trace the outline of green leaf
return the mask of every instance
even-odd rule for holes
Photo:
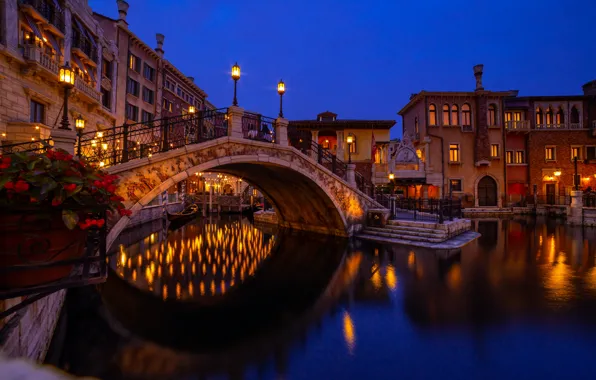
[[[29,170],[33,170],[33,169],[37,163],[41,162],[43,160],[40,158],[38,158],[28,163],[27,167]]]
[[[71,210],[63,210],[62,213],[62,219],[68,229],[72,230],[76,227],[78,222],[79,222],[79,218],[77,214]]]
[[[3,188],[5,184],[11,180],[12,178],[9,176],[4,176],[0,177],[0,188]]]
[[[78,177],[62,177],[62,181],[64,182],[76,184],[81,185],[85,182],[84,181],[82,178]]]

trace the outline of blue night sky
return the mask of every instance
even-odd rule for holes
[[[243,74],[238,84],[238,103],[245,109],[275,117],[280,106],[275,84],[282,77],[288,89],[284,98],[284,115],[290,119],[314,119],[317,113],[328,110],[338,113],[338,118],[384,119],[398,120],[398,126],[392,129],[392,138],[401,136],[401,121],[396,112],[407,103],[410,94],[425,90],[473,90],[475,85],[472,68],[474,64],[484,63],[484,88],[491,90],[519,89],[520,96],[581,94],[581,85],[596,78],[596,36],[594,20],[596,0],[450,0],[405,1],[391,0],[203,0],[128,0],[130,7],[127,20],[132,31],[154,49],[156,32],[165,34],[164,56],[207,92],[209,101],[218,107],[226,107],[232,104],[233,82],[229,76],[230,67],[237,61]],[[116,0],[88,0],[92,10],[117,19]]]

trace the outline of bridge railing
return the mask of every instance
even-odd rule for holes
[[[248,112],[244,112],[242,119],[242,131],[244,139],[275,143],[275,119],[263,116],[262,115]]]
[[[44,152],[52,147],[53,143],[51,139],[44,139],[40,140],[37,140],[18,143],[10,144],[0,144],[0,154],[7,154],[19,152],[22,153],[29,152],[33,152],[40,153]]]
[[[99,131],[95,131],[82,134],[80,138],[81,155],[91,162],[96,162],[105,167],[127,162],[132,159],[150,157],[156,153],[165,152],[169,150],[222,137],[228,134],[226,109],[202,111],[196,114],[190,114],[131,124],[126,124]]]

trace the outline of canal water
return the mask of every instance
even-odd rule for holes
[[[473,225],[483,236],[459,251],[439,252],[407,246],[394,246],[258,227],[245,218],[196,220],[175,231],[167,231],[159,224],[124,233],[115,250],[112,271],[107,283],[96,290],[92,288],[71,291],[67,298],[68,324],[61,365],[71,373],[109,379],[344,379],[448,378],[467,379],[592,379],[596,374],[596,229],[573,228],[557,220],[526,218],[506,220],[474,220]]]

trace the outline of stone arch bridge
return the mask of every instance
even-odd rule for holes
[[[108,172],[121,176],[117,193],[125,198],[125,204],[134,214],[171,186],[199,172],[216,171],[239,177],[260,189],[275,206],[281,226],[341,236],[350,236],[362,228],[369,209],[382,207],[371,198],[330,171],[316,160],[289,146],[234,137],[225,136],[217,139],[181,147],[109,167]],[[109,246],[128,223],[130,217],[121,217],[110,231],[108,238]]]

